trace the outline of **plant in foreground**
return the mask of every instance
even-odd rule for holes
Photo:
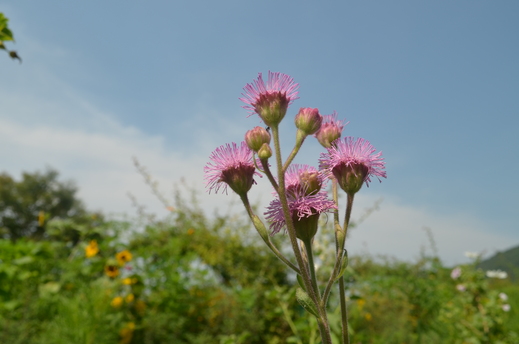
[[[301,288],[297,290],[296,296],[300,304],[316,317],[323,343],[332,343],[326,306],[333,285],[338,282],[341,309],[342,343],[349,343],[347,312],[344,283],[342,275],[347,265],[345,243],[354,197],[364,183],[368,185],[372,177],[386,178],[385,164],[381,156],[366,139],[349,137],[339,140],[345,124],[337,119],[337,113],[323,117],[316,108],[301,108],[294,120],[297,130],[295,144],[287,159],[283,162],[281,154],[279,125],[286,115],[289,106],[297,98],[299,85],[288,75],[269,72],[266,84],[260,74],[256,80],[245,86],[242,101],[247,104],[244,108],[257,115],[271,129],[272,137],[269,131],[261,127],[256,127],[245,134],[245,142],[222,145],[210,155],[210,162],[204,167],[206,186],[209,191],[227,191],[227,185],[239,195],[252,222],[265,243],[275,255],[296,273]],[[312,241],[317,232],[320,214],[333,212],[335,237],[335,263],[323,289],[319,284],[314,265]],[[266,176],[274,188],[274,198],[264,214],[270,224],[271,234],[252,208],[247,196],[257,177]],[[291,164],[309,135],[313,135],[326,150],[319,158],[319,169],[305,165]],[[271,241],[270,236],[283,230],[289,235],[294,258],[287,258]],[[338,186],[347,194],[344,220],[341,226],[339,218]],[[327,180],[332,182],[332,199],[324,189]],[[270,160],[274,156],[276,173],[271,172]],[[269,145],[273,138],[273,148]]]

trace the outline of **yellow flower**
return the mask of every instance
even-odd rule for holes
[[[193,228],[189,228],[191,229],[188,229],[187,234],[190,235],[194,234],[195,230]]]
[[[126,285],[131,285],[133,280],[132,278],[128,277],[126,279],[125,277],[122,281],[123,284]]]
[[[96,240],[93,240],[86,246],[85,250],[85,254],[87,258],[90,258],[96,255],[99,251],[98,245]]]
[[[120,307],[121,306],[123,302],[123,298],[119,296],[115,297],[111,302],[111,305],[116,308]]]
[[[109,277],[114,278],[118,276],[119,274],[119,270],[117,266],[113,265],[106,265],[105,268],[105,274]]]
[[[132,260],[132,255],[127,249],[116,254],[116,258],[118,262],[121,266],[128,262]]]
[[[39,211],[38,216],[38,224],[41,228],[44,225],[46,217],[45,214],[45,212],[41,211]]]
[[[133,336],[133,332],[135,328],[135,324],[133,322],[129,322],[125,328],[121,329],[120,333],[121,339],[119,343],[122,344],[128,344],[130,343]]]
[[[357,300],[357,304],[359,308],[359,310],[362,310],[366,302],[364,299],[361,298]]]
[[[368,321],[371,321],[372,320],[372,316],[371,313],[366,313],[365,315],[365,319]]]
[[[125,300],[127,303],[131,303],[134,299],[134,295],[131,293],[127,295],[125,299]]]

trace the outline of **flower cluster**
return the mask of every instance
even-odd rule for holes
[[[321,116],[317,108],[301,108],[295,118],[295,125],[305,136],[314,135],[320,144],[328,150],[322,154],[320,160],[320,170],[306,166],[292,165],[286,172],[286,182],[287,198],[293,222],[301,224],[302,220],[315,217],[316,222],[319,214],[336,209],[334,202],[328,199],[326,192],[319,191],[327,178],[335,178],[342,189],[348,193],[355,193],[359,191],[363,183],[369,184],[371,177],[386,178],[385,166],[380,152],[376,154],[374,148],[367,140],[348,137],[339,141],[345,122],[337,119],[337,113]],[[253,157],[256,153],[261,160],[270,158],[272,151],[269,146],[271,138],[270,133],[262,127],[256,127],[246,133],[244,142],[239,145],[234,143],[218,147],[210,156],[211,162],[204,167],[206,187],[217,192],[222,188],[227,192],[227,186],[241,196],[245,196],[254,183],[254,176],[259,174]],[[252,113],[257,113],[266,125],[274,127],[278,125],[284,117],[290,104],[297,98],[298,85],[286,74],[269,72],[267,82],[264,81],[261,72],[256,80],[244,87],[245,92],[240,100],[248,105],[243,106]],[[281,202],[278,197],[270,203],[265,214],[271,225],[272,233],[278,233],[287,223],[281,207]]]
[[[206,186],[209,192],[230,188],[240,196],[250,218],[261,237],[276,256],[299,275],[304,291],[298,291],[296,297],[303,307],[322,320],[321,335],[324,343],[331,344],[331,339],[327,325],[325,303],[329,296],[331,285],[340,278],[347,264],[344,247],[354,194],[358,192],[364,183],[369,186],[372,177],[386,178],[385,165],[381,152],[376,153],[375,148],[366,139],[347,137],[340,140],[345,123],[337,118],[337,113],[322,116],[317,108],[301,107],[294,118],[294,124],[297,129],[294,146],[286,161],[282,162],[279,133],[280,125],[289,107],[297,98],[299,85],[288,75],[269,72],[267,82],[264,81],[261,72],[256,80],[245,86],[242,100],[251,114],[257,114],[268,128],[258,126],[246,132],[244,141],[239,144],[233,143],[221,146],[211,153],[209,163],[204,167]],[[321,214],[334,212],[336,248],[336,261],[321,299],[312,256],[312,241],[317,232]],[[254,176],[266,176],[274,188],[274,198],[267,207],[264,216],[270,225],[271,235],[278,233],[283,229],[288,233],[297,263],[297,267],[279,251],[271,241],[265,226],[249,202],[248,193],[255,183]],[[306,165],[292,164],[306,139],[313,136],[327,151],[320,156],[319,169]],[[338,187],[345,191],[348,197],[345,220],[342,228],[338,223]],[[332,180],[333,199],[330,198],[325,186],[328,180]],[[274,155],[277,174],[272,174],[270,159]],[[304,245],[302,254],[298,242],[298,238]],[[344,295],[344,285],[340,285],[340,294]],[[347,334],[347,324],[342,324],[343,328]],[[341,303],[341,313],[346,311]],[[348,338],[343,338],[343,342],[348,342]],[[270,146],[272,138],[274,149]]]

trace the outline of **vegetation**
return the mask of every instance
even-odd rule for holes
[[[9,29],[8,24],[9,19],[5,17],[3,13],[1,11],[0,14],[0,50],[5,50],[9,55],[12,59],[18,59],[21,63],[21,59],[18,55],[16,51],[7,49],[7,48],[4,43],[9,41],[14,42],[14,37],[12,31]]]
[[[319,343],[319,332],[316,322],[296,303],[295,278],[260,242],[260,238],[240,216],[217,216],[209,220],[197,206],[195,201],[187,201],[177,194],[171,216],[161,220],[150,220],[139,230],[130,229],[137,220],[83,220],[91,214],[85,211],[80,217],[55,216],[44,222],[44,236],[25,235],[16,240],[0,239],[0,343],[187,343]],[[452,269],[444,266],[438,258],[425,256],[413,263],[364,256],[351,257],[346,276],[352,343],[518,343],[519,288],[507,279],[490,279],[477,267],[478,261]],[[332,332],[336,342],[340,331],[340,310],[330,309]],[[325,246],[329,229],[322,226],[316,247]],[[317,258],[323,261],[327,259],[317,249]]]

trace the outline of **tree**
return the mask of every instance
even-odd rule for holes
[[[1,11],[0,13],[0,49],[5,50],[8,52],[9,56],[13,59],[18,59],[21,63],[21,59],[18,55],[16,51],[7,49],[4,44],[5,41],[14,41],[13,32],[9,29],[8,24],[8,17],[7,19]]]
[[[45,238],[45,224],[52,219],[81,219],[86,217],[87,213],[81,201],[76,197],[77,187],[70,181],[63,182],[58,180],[59,172],[48,168],[45,172],[23,173],[21,181],[16,181],[6,173],[0,173],[0,237],[8,238],[14,241],[22,237],[27,237],[35,239]]]

